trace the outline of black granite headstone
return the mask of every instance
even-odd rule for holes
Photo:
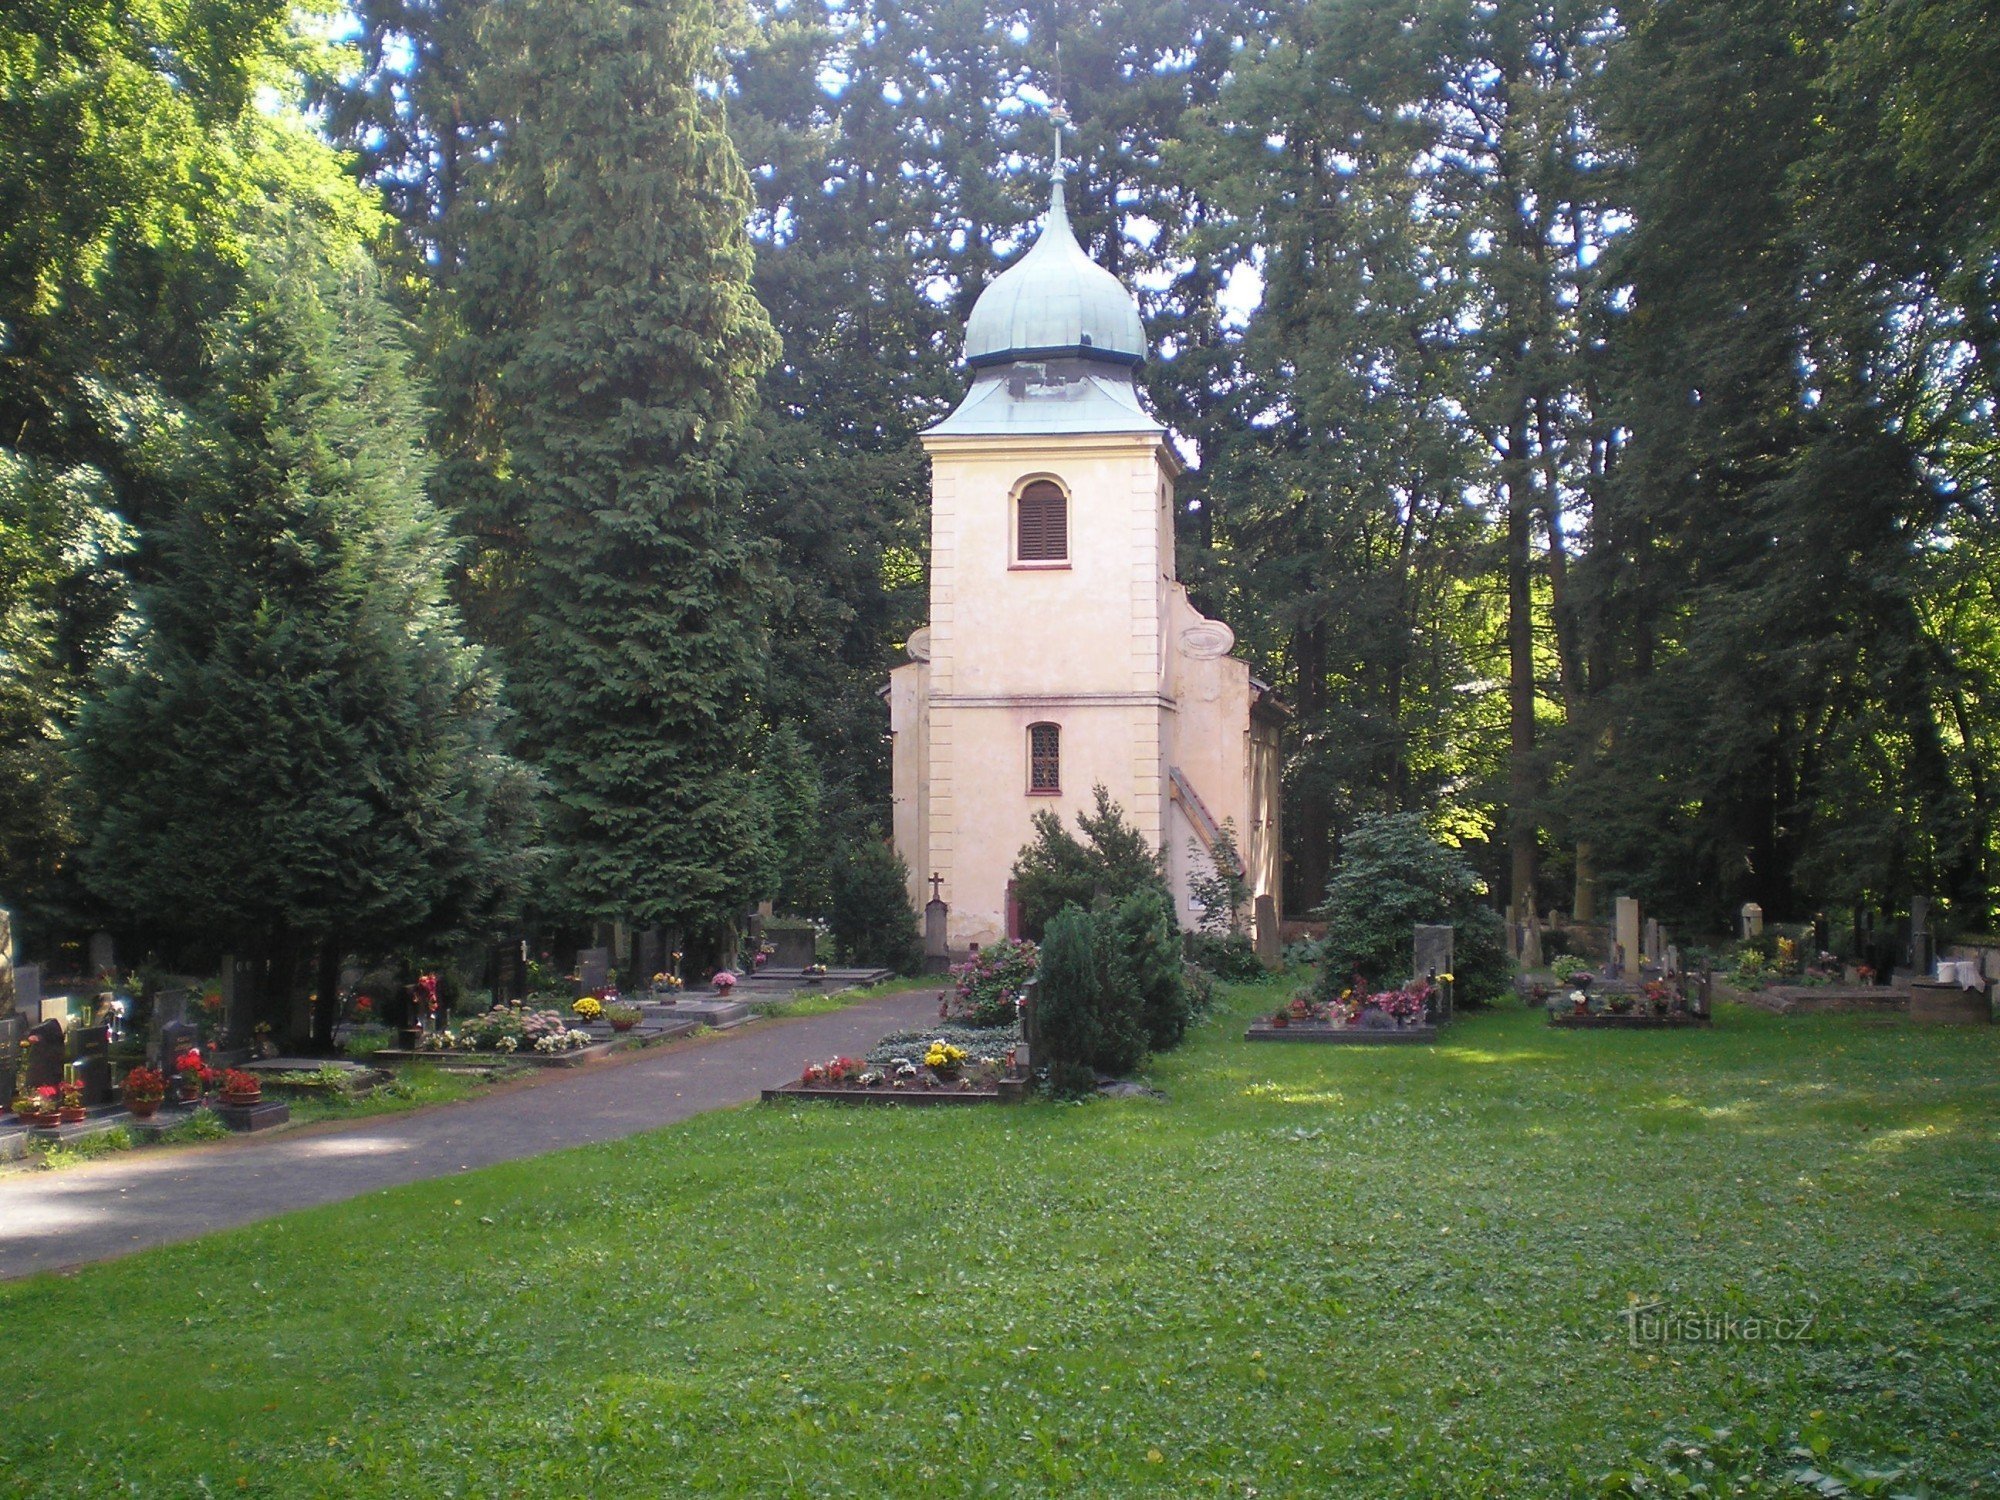
[[[110,1037],[108,1028],[103,1026],[78,1027],[74,1033],[76,1076],[82,1088],[82,1102],[86,1107],[108,1103],[111,1097],[109,1050]]]
[[[606,947],[580,949],[577,956],[578,993],[583,994],[601,990],[606,985],[610,963],[610,949]]]
[[[26,1091],[30,1093],[43,1086],[61,1085],[66,1061],[64,1032],[60,1023],[52,1019],[32,1027],[27,1034],[30,1044],[26,1050]]]

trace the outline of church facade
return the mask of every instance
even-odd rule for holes
[[[1039,810],[1053,811],[1071,830],[1101,784],[1155,847],[1162,849],[1183,925],[1199,919],[1188,893],[1224,820],[1232,822],[1251,899],[1243,916],[1273,926],[1280,918],[1279,744],[1286,711],[1231,652],[1233,632],[1193,608],[1175,576],[1174,487],[1180,468],[1166,431],[1145,409],[1135,379],[1147,351],[1137,305],[1121,283],[1087,257],[1068,223],[1060,174],[1034,246],[982,293],[967,325],[965,352],[973,383],[958,409],[922,437],[933,466],[929,622],[906,645],[910,660],[890,674],[895,843],[910,871],[910,899],[920,910],[935,888],[949,908],[948,941],[953,955],[1019,932],[1008,875]]]

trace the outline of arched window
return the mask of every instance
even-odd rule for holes
[[[1040,723],[1029,726],[1029,793],[1059,793],[1061,789],[1060,764],[1060,727],[1053,723]]]
[[[1048,480],[1035,480],[1022,489],[1017,505],[1017,537],[1016,560],[1023,563],[1068,561],[1067,497],[1060,486]]]

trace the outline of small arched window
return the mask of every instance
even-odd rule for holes
[[[1018,503],[1016,559],[1022,563],[1068,561],[1067,497],[1059,485],[1047,480],[1036,480],[1022,490]]]
[[[1060,727],[1053,723],[1040,723],[1029,726],[1029,793],[1059,793],[1061,789]]]

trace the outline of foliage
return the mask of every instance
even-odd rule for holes
[[[1094,787],[1095,810],[1076,815],[1082,839],[1070,833],[1052,812],[1038,811],[1032,819],[1036,837],[1020,851],[1011,872],[1025,934],[1037,939],[1056,913],[1070,903],[1087,911],[1144,889],[1165,889],[1160,856],[1150,848],[1143,834],[1126,821],[1122,808],[1112,802],[1104,785]]]
[[[1264,977],[1266,971],[1249,938],[1241,933],[1219,933],[1205,932],[1193,935],[1189,945],[1192,961],[1218,978],[1232,983],[1253,983]]]
[[[370,1059],[378,1052],[395,1045],[396,1035],[392,1028],[386,1026],[370,1024],[348,1028],[342,1041],[342,1050],[348,1057],[364,1061]]]
[[[381,943],[486,927],[516,901],[531,855],[525,773],[497,750],[494,690],[442,591],[444,530],[422,495],[421,412],[395,323],[364,252],[295,216],[270,224],[231,320],[214,393],[191,412],[200,438],[170,459],[188,498],[161,539],[162,576],[142,594],[148,628],[80,727],[80,772],[94,804],[83,870],[91,889],[130,920],[186,940],[227,945],[270,969],[272,1001],[288,993],[301,959],[352,935]],[[219,837],[249,806],[257,810],[256,838]],[[329,984],[315,1032],[329,1038],[335,1009]]]
[[[1170,906],[1163,892],[1142,888],[1096,916],[1105,969],[1107,995],[1122,998],[1135,1007],[1145,1051],[1166,1052],[1180,1044],[1191,1021],[1191,1009],[1184,976],[1179,937]],[[1127,1069],[1140,1060],[1134,1055]]]
[[[1499,919],[1481,901],[1484,885],[1460,854],[1433,837],[1418,814],[1391,814],[1360,818],[1346,839],[1320,913],[1328,923],[1318,986],[1323,999],[1337,995],[1357,972],[1373,985],[1385,987],[1410,975],[1414,925],[1450,923],[1454,928],[1455,993],[1460,1004],[1478,1004],[1501,995],[1509,977]]]
[[[1197,929],[1206,935],[1234,934],[1240,931],[1243,908],[1250,898],[1250,887],[1245,879],[1233,819],[1224,818],[1211,848],[1205,851],[1195,839],[1188,840],[1189,895],[1202,914]]]
[[[950,1005],[952,1017],[979,1028],[1014,1024],[1018,1001],[1026,985],[1035,978],[1038,956],[1034,943],[1004,939],[984,946],[964,963],[951,967],[956,982]]]
[[[1070,902],[1048,920],[1041,944],[1036,1000],[1037,1064],[1049,1066],[1051,1086],[1058,1097],[1075,1097],[1094,1089],[1095,1060],[1106,1046],[1105,1023],[1101,1008],[1102,980],[1094,923],[1083,909]]]
[[[710,89],[718,35],[713,8],[689,0],[492,7],[481,41],[487,59],[479,96],[504,122],[505,148],[482,158],[463,231],[464,271],[453,291],[467,334],[453,353],[462,394],[498,392],[484,523],[517,529],[526,586],[507,652],[510,698],[523,715],[524,743],[548,784],[561,896],[573,915],[700,930],[729,924],[756,892],[769,826],[749,767],[769,570],[741,526],[741,497],[729,463],[775,340],[749,288],[748,186]]]
[[[914,974],[923,967],[923,944],[908,897],[908,870],[900,854],[885,840],[871,833],[848,841],[837,849],[832,870],[832,921],[838,950],[843,959],[862,965],[888,967],[902,974]]]

